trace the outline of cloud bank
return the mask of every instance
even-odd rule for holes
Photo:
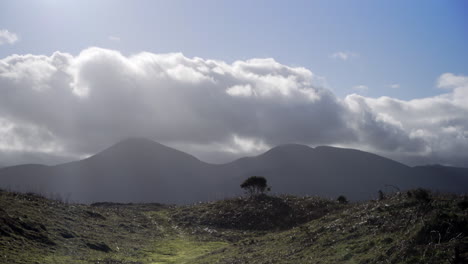
[[[441,89],[441,96],[405,101],[387,97],[371,98],[353,94],[343,99],[337,97],[329,90],[323,87],[324,79],[305,68],[283,65],[272,59],[254,59],[230,63],[200,58],[188,58],[179,53],[159,54],[144,52],[129,56],[125,56],[116,51],[90,47],[75,56],[66,53],[56,52],[50,56],[13,55],[0,60],[0,161],[18,157],[17,163],[30,162],[32,154],[50,156],[49,163],[58,162],[57,157],[72,159],[95,153],[127,137],[146,137],[190,152],[206,161],[221,162],[240,156],[257,154],[275,145],[292,142],[313,145],[334,145],[368,150],[410,163],[445,163],[468,167],[468,77],[447,73],[440,76],[437,84]]]

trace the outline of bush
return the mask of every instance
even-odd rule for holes
[[[337,201],[342,204],[347,204],[348,202],[348,200],[345,196],[341,195],[337,198]]]
[[[462,210],[467,210],[468,208],[468,196],[465,196],[464,195],[463,200],[459,201],[457,204],[458,207]]]
[[[452,214],[441,212],[437,212],[425,221],[423,225],[418,232],[415,237],[415,242],[418,244],[424,244],[433,243],[437,244],[449,241],[464,233],[468,228],[468,222],[466,218],[462,217]]]
[[[265,193],[265,191],[269,191],[270,189],[267,185],[267,181],[264,177],[258,176],[252,176],[248,178],[239,186],[243,189],[251,196],[253,196],[260,195]]]
[[[379,190],[378,193],[378,199],[380,200],[384,200],[385,198],[385,196],[382,190]]]
[[[419,188],[414,190],[408,191],[408,193],[407,194],[409,198],[413,198],[418,201],[422,202],[427,203],[431,201],[430,193],[428,190],[421,188]]]
[[[340,207],[327,199],[307,197],[281,196],[259,195],[253,199],[248,197],[239,197],[234,199],[230,199],[207,203],[203,203],[189,209],[177,210],[171,217],[177,221],[189,226],[196,226],[200,225],[226,229],[249,230],[279,230],[291,228],[321,217],[334,210]]]

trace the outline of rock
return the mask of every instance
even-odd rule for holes
[[[104,243],[93,243],[87,242],[86,245],[88,247],[91,249],[108,253],[108,252],[112,251],[110,247]]]

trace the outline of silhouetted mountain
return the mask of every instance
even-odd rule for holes
[[[253,175],[260,175],[266,177],[274,192],[304,195],[319,195],[333,197],[343,194],[352,199],[368,199],[376,196],[378,190],[393,190],[395,186],[402,189],[421,187],[450,192],[468,192],[468,169],[442,166],[429,166],[411,167],[377,155],[357,150],[331,147],[319,147],[313,148],[303,145],[291,144],[278,146],[258,156],[242,158],[230,163],[219,165],[205,163],[190,155],[147,139],[134,138],[123,141],[87,159],[55,166],[31,165],[22,165],[0,169],[0,187],[22,191],[32,191],[50,195],[58,194],[64,199],[87,202],[100,201],[185,203],[222,198],[242,193],[238,185],[246,178]]]

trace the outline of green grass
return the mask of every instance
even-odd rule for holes
[[[218,250],[228,246],[228,243],[216,241],[198,241],[189,236],[181,236],[155,242],[152,247],[147,249],[148,259],[155,264],[178,263],[196,263],[197,258]]]

